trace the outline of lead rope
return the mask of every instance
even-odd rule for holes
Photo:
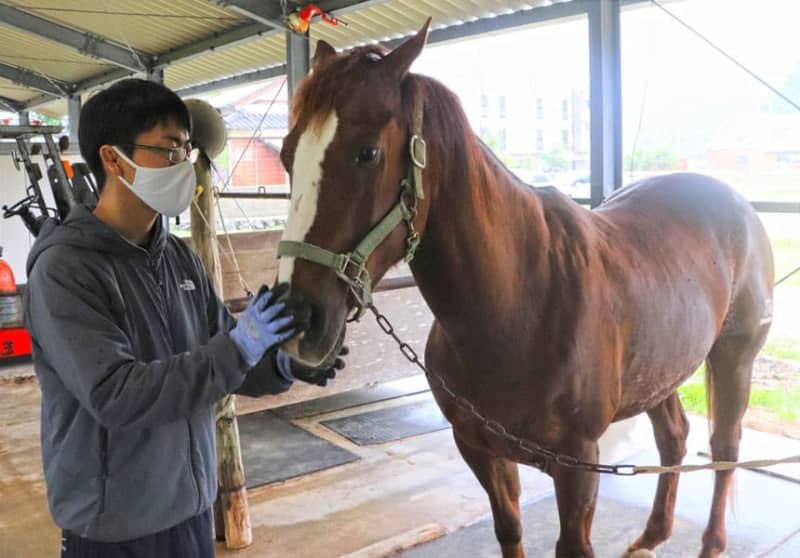
[[[502,438],[534,458],[526,463],[546,471],[551,461],[565,467],[599,473],[621,476],[632,476],[640,474],[653,474],[691,472],[703,470],[723,471],[741,468],[757,469],[785,463],[800,463],[800,455],[777,459],[736,462],[722,461],[699,465],[687,465],[665,466],[620,464],[611,465],[582,461],[574,457],[556,452],[533,442],[521,438],[511,433],[499,422],[487,417],[477,410],[473,403],[451,390],[443,378],[429,370],[420,360],[416,352],[410,345],[399,338],[388,318],[371,303],[367,307],[373,314],[379,327],[398,344],[401,353],[424,373],[430,383],[435,384],[462,409],[480,421],[488,431]]]
[[[216,232],[215,227],[212,227],[207,218],[200,209],[199,205],[195,197],[192,202],[197,210],[197,213],[210,231],[215,242],[222,248],[221,253],[224,253],[231,261],[234,267],[235,273],[242,288],[248,297],[252,297],[253,293],[249,287],[241,271],[237,257],[231,243],[230,236],[226,228],[219,203],[219,199],[216,195],[216,189],[214,189],[214,203],[219,214],[223,229],[227,242],[227,250],[225,250],[222,242]]]

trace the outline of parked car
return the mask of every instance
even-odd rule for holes
[[[556,186],[554,181],[550,175],[546,174],[533,174],[531,180],[530,185],[537,187],[548,187],[546,186],[554,187]]]

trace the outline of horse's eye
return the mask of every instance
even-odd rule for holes
[[[380,159],[380,149],[373,147],[364,147],[359,150],[356,160],[356,165],[369,167],[377,165]]]

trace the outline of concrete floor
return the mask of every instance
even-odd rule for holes
[[[407,552],[409,556],[449,556],[480,557],[500,556],[493,539],[486,496],[456,451],[449,429],[375,446],[359,447],[321,425],[320,421],[421,400],[429,396],[424,393],[293,420],[295,424],[360,456],[359,461],[250,490],[249,494],[254,544],[247,549],[232,552],[217,544],[218,557],[377,558]],[[47,512],[39,451],[39,391],[36,382],[0,381],[0,558],[38,558],[58,555],[58,532]],[[772,477],[768,496],[757,487],[759,508],[744,515],[761,517],[762,523],[775,524],[770,514],[779,514],[784,536],[780,553],[755,554],[751,556],[787,556],[800,546],[796,533],[800,530],[800,516],[790,511],[799,485]],[[601,508],[616,516],[614,505],[628,512],[617,544],[640,530],[646,518],[646,506],[652,497],[652,480],[614,479],[603,483]],[[551,479],[530,468],[522,468],[523,502],[531,512],[551,517],[555,511],[551,496]],[[747,431],[743,458],[800,454],[797,443]],[[708,476],[683,482],[683,498],[679,499],[679,513],[689,517],[706,517],[709,500],[698,487],[709,485]],[[612,457],[620,458],[635,455],[652,444],[646,423],[638,423],[626,446]],[[529,548],[529,556],[546,556],[554,543],[553,532],[539,529],[539,516],[533,514],[525,529],[526,535],[539,532],[541,542]],[[700,419],[693,424],[692,452],[705,447],[705,423]],[[779,472],[786,477],[800,478],[797,466],[786,466]],[[653,462],[653,451],[636,456],[638,462]],[[433,539],[438,540],[409,551],[412,546]],[[748,473],[740,478],[740,485],[757,473]],[[664,556],[691,556],[693,552]],[[594,537],[603,537],[598,529]]]

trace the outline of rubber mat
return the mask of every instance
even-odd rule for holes
[[[358,406],[415,394],[430,390],[424,375],[416,376],[382,384],[367,388],[357,389],[286,406],[278,408],[272,410],[276,415],[286,419],[304,418]]]
[[[250,488],[299,476],[358,460],[358,456],[302,429],[276,416],[269,411],[263,411],[238,417],[242,454],[247,487]]]
[[[767,556],[771,558],[790,558],[798,556],[800,521],[795,504],[800,496],[800,486],[791,482],[743,470],[738,472],[736,513],[728,511],[728,547],[725,552],[726,558],[747,558]],[[628,545],[640,535],[646,523],[658,477],[649,475],[638,477],[601,477],[600,494],[592,528],[592,542],[597,558],[622,556]],[[658,558],[684,558],[698,555],[711,501],[713,486],[712,474],[705,472],[682,474],[678,491],[675,525],[670,539],[655,550]],[[405,558],[451,558],[469,556],[475,558],[497,557],[501,554],[494,535],[491,519],[478,522],[440,539],[400,554]],[[528,558],[551,557],[560,532],[555,497],[551,496],[523,506],[523,544]],[[658,463],[657,452],[649,450],[624,461],[642,464]],[[703,459],[693,456],[685,462],[703,463]]]
[[[384,409],[367,412],[321,422],[321,424],[347,438],[358,445],[375,445],[399,439],[449,428],[450,424],[445,420],[432,398],[421,401]]]

